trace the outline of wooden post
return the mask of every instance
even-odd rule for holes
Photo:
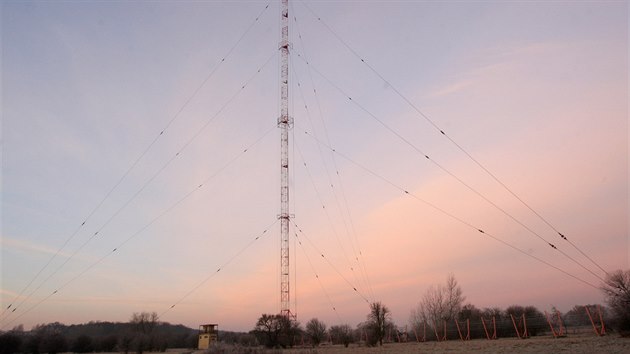
[[[511,314],[510,314],[512,322],[513,322],[513,325],[518,338],[521,339],[520,334],[515,321],[514,318],[515,317]]]
[[[484,319],[482,316],[482,324],[484,328],[485,333],[488,340],[495,339],[497,339],[496,323],[495,316],[492,317],[493,330],[493,334],[494,335],[490,336]]]
[[[467,328],[467,335],[464,337],[462,334],[461,329],[459,323],[459,321],[455,320],[456,327],[461,340],[463,341],[470,340],[470,319],[468,319],[466,320]]]
[[[601,326],[600,335],[602,336],[606,334],[605,325],[603,319],[602,311],[601,310],[601,306],[598,305],[598,310]]]
[[[558,323],[558,329],[556,332],[556,328],[552,322],[552,318],[550,318],[549,314],[545,310],[545,315],[549,325],[554,338],[562,337],[566,336],[565,332],[565,328],[563,324],[562,319],[559,312],[556,312]]]
[[[550,327],[553,337],[556,338],[558,337],[558,334],[557,334],[553,325],[546,310],[545,311],[545,316]]]
[[[485,333],[488,340],[490,340],[490,338],[485,322],[483,317],[481,317],[482,323],[484,330]]]
[[[523,326],[523,333],[521,334],[519,330],[513,315],[510,314],[516,333],[519,339],[525,339],[529,337],[527,329],[525,314],[523,312],[522,316],[519,317],[519,321],[518,322],[520,326],[522,320]]]
[[[559,311],[556,312],[558,319],[560,327],[559,334],[559,335],[563,337],[566,336],[566,329],[565,327]]]
[[[598,307],[599,317],[601,326],[599,329],[596,325],[590,312],[590,311],[587,306],[584,306],[585,309],[591,323],[595,332],[598,336],[602,336],[605,335],[605,327],[601,311],[601,307]]]
[[[456,320],[454,320],[454,321],[456,325],[457,330],[461,340],[464,341],[464,339],[461,332],[458,321]]]
[[[447,325],[446,321],[443,321],[444,329],[443,336],[443,340],[446,341],[447,339]]]
[[[470,340],[470,319],[467,319],[467,335],[466,339],[469,340]]]
[[[434,330],[436,337],[438,341],[446,341],[447,339],[446,328],[446,321],[443,321],[443,330],[444,328],[443,334],[444,335],[440,336],[437,329],[437,325],[434,321]]]
[[[426,322],[423,322],[423,342],[426,341]]]

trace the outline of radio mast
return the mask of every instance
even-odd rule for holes
[[[289,130],[292,125],[292,119],[289,115],[288,108],[289,88],[288,84],[289,78],[289,12],[288,0],[281,0],[281,39],[279,47],[281,54],[280,79],[280,116],[278,119],[278,126],[281,130],[281,211],[279,216],[281,227],[281,310],[280,315],[287,317],[293,317],[296,315],[291,312],[290,305],[290,278],[289,274],[290,270],[289,257],[289,225],[291,216],[289,209],[289,156],[288,152],[289,134]]]

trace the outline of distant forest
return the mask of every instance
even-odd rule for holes
[[[606,297],[608,307],[600,305],[577,305],[564,314],[553,306],[550,312],[540,310],[533,306],[512,305],[505,309],[497,308],[478,308],[470,303],[465,303],[466,296],[452,273],[448,275],[446,283],[430,286],[410,314],[409,323],[402,325],[393,323],[390,310],[381,301],[370,303],[370,310],[365,321],[353,328],[348,324],[340,323],[330,326],[317,318],[310,318],[304,327],[292,317],[275,314],[264,314],[253,324],[253,329],[247,333],[219,331],[218,338],[219,344],[235,345],[239,348],[263,346],[271,348],[302,346],[306,345],[316,347],[322,343],[342,344],[359,343],[370,346],[381,345],[386,342],[466,340],[479,339],[494,339],[511,337],[526,338],[531,336],[550,335],[561,337],[584,332],[593,332],[599,336],[615,331],[621,335],[630,337],[630,270],[619,270],[608,274],[602,289]],[[184,326],[160,322],[157,313],[141,312],[133,314],[128,323],[97,322],[75,325],[65,325],[58,322],[38,325],[27,331],[20,325],[6,332],[0,332],[0,354],[28,353],[39,354],[113,352],[142,354],[146,352],[163,352],[170,348],[196,349],[198,345],[198,330]]]
[[[58,322],[36,325],[29,331],[24,330],[22,325],[17,326],[9,331],[0,332],[0,354],[28,353],[33,354],[41,354],[45,353],[54,354],[69,352],[78,353],[111,352],[142,354],[144,352],[163,352],[171,348],[197,349],[198,343],[198,330],[190,328],[180,324],[177,325],[159,321],[156,313],[142,312],[133,314],[129,322],[107,322],[93,321],[83,324],[66,325]],[[219,337],[222,341],[233,342],[239,340],[247,345],[257,345],[254,336],[246,333],[219,331]]]
[[[66,352],[82,353],[99,352],[126,352],[141,353],[145,351],[164,351],[169,348],[197,348],[197,330],[184,326],[155,321],[154,323],[140,322],[135,323],[132,321],[125,323],[101,322],[90,322],[85,324],[65,325],[58,322],[37,325],[29,331],[25,331],[21,325],[4,334],[0,335],[0,353],[5,354],[21,352],[37,354],[42,353],[48,353],[52,354]]]
[[[129,323],[91,322],[85,324],[65,325],[58,322],[37,325],[27,332],[21,325],[0,334],[0,354],[28,353],[41,354],[111,352],[141,354],[145,352],[163,352],[171,348],[197,349],[198,343],[198,330],[180,324],[176,325],[158,321],[157,313],[134,313]],[[291,347],[298,344],[317,346],[320,342],[328,341],[334,344],[364,343],[371,346],[376,345],[377,338],[373,337],[369,320],[353,328],[348,325],[336,325],[327,329],[326,325],[315,318],[307,322],[305,330],[298,321],[285,327],[279,322],[282,316],[262,315],[250,333],[219,331],[219,342],[245,347],[264,345],[268,347]],[[473,339],[487,337],[480,322],[482,317],[492,321],[497,338],[516,337],[510,315],[526,316],[529,335],[549,335],[549,318],[555,327],[559,328],[558,319],[567,329],[589,331],[591,323],[585,311],[588,307],[593,314],[602,312],[604,321],[608,322],[608,311],[604,306],[596,305],[576,306],[565,314],[554,313],[548,317],[533,306],[512,306],[505,310],[496,308],[480,310],[469,304],[460,308],[455,318],[461,321],[470,320],[469,336]],[[435,328],[422,322],[412,323],[411,327],[398,327],[386,318],[380,340],[388,342],[409,341],[425,341],[457,339],[459,330],[452,321]],[[283,335],[288,330],[291,335]]]

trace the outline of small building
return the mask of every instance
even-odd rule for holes
[[[212,343],[218,341],[218,324],[205,324],[199,326],[199,330],[198,349],[208,349]]]

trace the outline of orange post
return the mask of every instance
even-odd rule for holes
[[[436,338],[438,342],[441,341],[440,337],[437,330],[437,325],[434,321],[434,330]]]
[[[466,320],[467,328],[467,334],[465,337],[463,336],[460,328],[459,321],[455,320],[455,323],[461,340],[463,341],[470,340],[470,320],[468,319]]]
[[[600,322],[600,326],[597,326],[587,306],[584,306],[585,309],[591,323],[595,332],[598,336],[602,336],[606,334],[605,329],[605,327],[601,311],[601,307],[598,307],[599,316]]]
[[[606,334],[605,325],[603,319],[602,311],[601,310],[601,306],[598,305],[598,311],[601,325],[601,329],[600,332],[602,336]]]
[[[552,323],[547,312],[548,311],[545,311],[545,315],[548,323],[550,327],[552,334],[554,338],[557,338],[558,336]]]
[[[519,339],[525,339],[529,337],[527,329],[525,314],[523,312],[522,316],[519,317],[518,326],[517,325],[515,319],[513,315],[510,315],[515,329],[515,331]],[[520,327],[522,323],[523,330],[522,334],[519,330],[519,326]]]
[[[497,339],[497,336],[495,316],[493,316],[492,319],[493,328],[493,332],[492,336],[490,336],[484,319],[483,317],[481,318],[483,327],[487,338],[489,340],[493,339]]]
[[[558,323],[558,330],[556,331],[554,324],[553,325],[552,320],[547,312],[548,311],[545,311],[545,315],[553,336],[555,337],[553,338],[564,337],[565,335],[565,329],[559,312],[556,312]]]
[[[443,321],[444,328],[443,335],[443,340],[446,341],[447,339],[447,325],[446,321]]]

